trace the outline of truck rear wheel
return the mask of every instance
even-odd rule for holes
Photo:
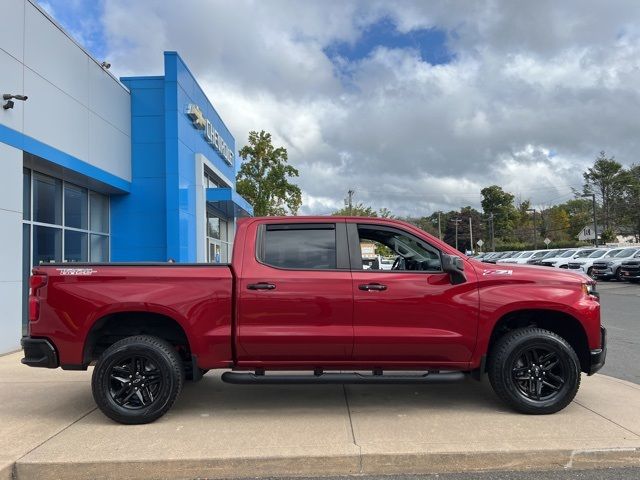
[[[125,424],[139,424],[150,423],[164,415],[172,406],[181,390],[184,383],[184,372],[181,359],[174,347],[166,341],[152,336],[141,335],[125,338],[115,343],[105,350],[99,359],[94,369],[92,379],[92,391],[95,402],[104,414],[115,421]]]
[[[548,414],[563,410],[574,398],[580,385],[580,363],[574,350],[564,339],[552,332],[540,328],[528,327],[509,332],[499,339],[492,349],[488,371],[490,381],[495,392],[500,398],[517,411],[528,414]]]

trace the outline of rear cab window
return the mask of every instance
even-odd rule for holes
[[[331,270],[348,268],[348,255],[341,250],[346,250],[346,232],[343,224],[329,223],[275,223],[262,225],[258,234],[257,257],[258,261],[268,266],[284,269],[305,270]]]

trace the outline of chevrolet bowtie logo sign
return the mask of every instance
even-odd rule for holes
[[[187,114],[192,121],[194,126],[195,127],[200,130],[205,130],[206,126],[206,120],[202,112],[198,106],[193,104],[189,104],[187,110]]]
[[[206,119],[200,108],[194,104],[187,104],[186,113],[192,122],[194,127],[199,130],[202,130],[205,139],[229,165],[233,165],[234,154],[224,141],[219,133],[212,125],[210,121]]]

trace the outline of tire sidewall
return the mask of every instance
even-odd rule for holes
[[[107,416],[121,423],[148,423],[162,416],[166,410],[168,405],[173,402],[179,388],[179,380],[176,376],[171,360],[165,352],[145,342],[141,341],[122,345],[115,345],[107,349],[95,367],[92,379],[94,398],[99,407]],[[113,366],[119,363],[124,359],[133,355],[144,357],[152,361],[157,367],[161,376],[161,387],[154,400],[149,406],[138,409],[128,409],[117,404],[110,394],[110,373]]]
[[[495,390],[508,403],[519,411],[534,414],[544,414],[557,412],[570,403],[576,395],[580,381],[580,364],[576,354],[568,343],[553,333],[542,330],[538,330],[512,339],[509,343],[509,350],[506,354],[493,363],[491,379]],[[544,400],[535,400],[527,397],[521,393],[512,377],[512,371],[516,361],[523,352],[534,347],[546,348],[556,353],[564,368],[565,381],[559,392],[551,398]],[[496,385],[497,381],[501,385]]]

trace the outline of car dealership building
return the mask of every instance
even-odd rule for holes
[[[235,192],[235,179],[238,163],[234,138],[179,55],[174,52],[164,52],[164,71],[161,75],[115,79],[100,61],[93,58],[32,0],[7,0],[11,18],[0,30],[0,95],[5,95],[0,112],[0,230],[2,234],[0,253],[0,301],[4,310],[0,323],[0,353],[18,348],[26,314],[27,277],[32,266],[51,262],[164,261],[189,262],[226,262],[231,254],[236,218],[253,214],[250,204]]]

